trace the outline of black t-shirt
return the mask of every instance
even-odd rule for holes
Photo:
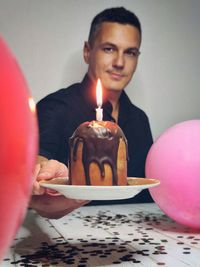
[[[92,83],[88,76],[86,75],[81,83],[74,84],[67,88],[62,89],[43,98],[37,105],[40,141],[39,150],[39,154],[49,159],[55,159],[68,165],[69,148],[68,143],[69,139],[77,127],[82,123],[86,121],[91,121],[96,119],[96,85]],[[124,132],[128,142],[128,152],[129,156],[128,167],[128,177],[145,177],[145,163],[147,154],[152,144],[152,136],[148,119],[145,113],[133,104],[123,90],[119,100],[119,111],[118,124]],[[112,201],[113,203],[148,202],[152,200],[147,190],[144,190],[132,199]],[[112,105],[108,101],[103,103],[103,120],[114,121],[111,115],[112,111]],[[101,201],[92,203],[103,204],[106,202]]]

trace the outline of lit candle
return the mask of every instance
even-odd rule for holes
[[[103,119],[103,109],[101,108],[102,104],[102,87],[100,79],[98,79],[96,89],[96,95],[97,103],[96,116],[96,120],[98,121],[102,121]]]

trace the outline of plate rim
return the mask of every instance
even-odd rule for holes
[[[74,199],[91,200],[116,200],[132,198],[143,190],[146,189],[156,186],[160,184],[160,181],[156,179],[150,179],[155,181],[153,182],[155,183],[148,183],[141,185],[133,185],[111,186],[101,186],[75,185],[59,184],[51,183],[53,184],[43,182],[41,185],[42,187],[47,189],[47,193],[50,195],[63,195],[67,198]],[[48,193],[48,189],[56,192],[56,190],[58,194],[54,193]],[[145,179],[147,178],[142,178]]]
[[[103,188],[114,188],[114,189],[118,188],[135,187],[135,188],[139,187],[149,186],[146,188],[153,186],[159,185],[160,183],[161,182],[157,179],[151,178],[130,177],[127,177],[127,179],[134,179],[132,180],[144,179],[152,181],[154,181],[154,183],[137,184],[118,185],[78,185],[62,184],[50,183],[50,180],[47,181],[49,182],[41,181],[40,182],[40,186],[47,188],[47,186],[65,187],[74,189],[75,188],[89,188],[100,189],[100,190]],[[58,177],[60,178],[56,178],[50,179],[55,181],[57,179],[61,180],[61,179],[65,180],[68,178],[66,177]]]

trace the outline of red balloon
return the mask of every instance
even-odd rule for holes
[[[37,121],[34,102],[29,93],[26,82],[15,59],[7,46],[0,36],[0,94],[1,92],[0,102],[0,184],[0,261],[13,239],[24,218],[31,193],[31,189],[33,182],[32,176],[34,168],[38,146],[38,132]]]

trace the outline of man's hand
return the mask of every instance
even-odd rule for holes
[[[33,195],[29,206],[37,211],[41,216],[53,219],[57,219],[71,212],[75,209],[89,202],[88,201],[68,199],[61,195],[56,195],[48,194],[48,190],[41,187],[39,183],[43,180],[49,180],[53,178],[62,177],[67,177],[68,173],[68,169],[64,164],[59,162],[55,160],[47,160],[46,158],[38,156],[38,163],[35,168],[34,177],[35,181],[33,187],[32,193]]]
[[[42,157],[39,158],[40,162],[36,165],[34,175],[34,179],[35,181],[33,185],[33,189],[32,191],[33,195],[42,195],[47,190],[43,188],[41,188],[39,183],[43,180],[49,180],[53,178],[63,177],[67,177],[68,175],[68,170],[66,166],[62,163],[56,160],[48,160]]]

